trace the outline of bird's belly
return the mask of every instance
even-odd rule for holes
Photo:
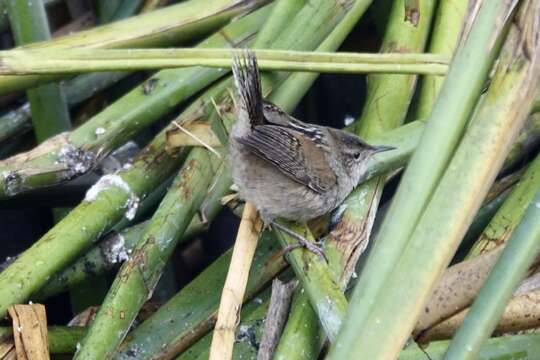
[[[239,194],[244,200],[252,202],[260,212],[263,220],[267,223],[277,217],[298,221],[305,221],[326,214],[338,205],[336,196],[332,190],[322,196],[303,185],[292,180],[270,164],[254,155],[237,144],[231,144],[230,155],[235,159],[231,166],[232,177],[239,190]]]

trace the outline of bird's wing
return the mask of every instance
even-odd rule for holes
[[[255,127],[249,135],[235,139],[240,143],[248,147],[253,154],[269,162],[286,175],[293,180],[306,186],[318,193],[323,193],[329,190],[332,186],[336,184],[336,177],[333,171],[328,164],[324,148],[317,146],[315,142],[309,141],[303,133],[275,125],[262,125]],[[309,160],[305,156],[309,152]]]

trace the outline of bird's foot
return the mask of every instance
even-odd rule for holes
[[[287,245],[284,249],[284,256],[286,256],[289,252],[298,248],[305,248],[309,251],[315,254],[320,256],[322,259],[328,263],[328,259],[322,247],[322,241],[311,242],[305,239],[298,239],[298,244],[293,244]]]
[[[276,228],[284,232],[298,241],[298,244],[291,244],[287,245],[284,249],[284,253],[285,257],[289,252],[299,248],[304,248],[313,253],[320,256],[324,260],[328,263],[328,259],[322,247],[322,241],[311,242],[301,235],[280,224],[276,222],[272,222],[271,225]]]

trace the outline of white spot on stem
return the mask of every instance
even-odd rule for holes
[[[129,186],[119,175],[115,174],[109,174],[101,177],[99,181],[90,188],[87,192],[85,197],[85,201],[90,202],[95,201],[101,192],[110,188],[115,187],[120,189],[126,192],[130,196],[123,207],[127,209],[125,215],[128,220],[132,220],[134,217],[138,208],[140,201],[139,197],[134,193]]]

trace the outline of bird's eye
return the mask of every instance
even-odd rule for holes
[[[360,152],[356,152],[352,154],[354,155],[353,156],[355,160],[359,160],[361,155]]]

